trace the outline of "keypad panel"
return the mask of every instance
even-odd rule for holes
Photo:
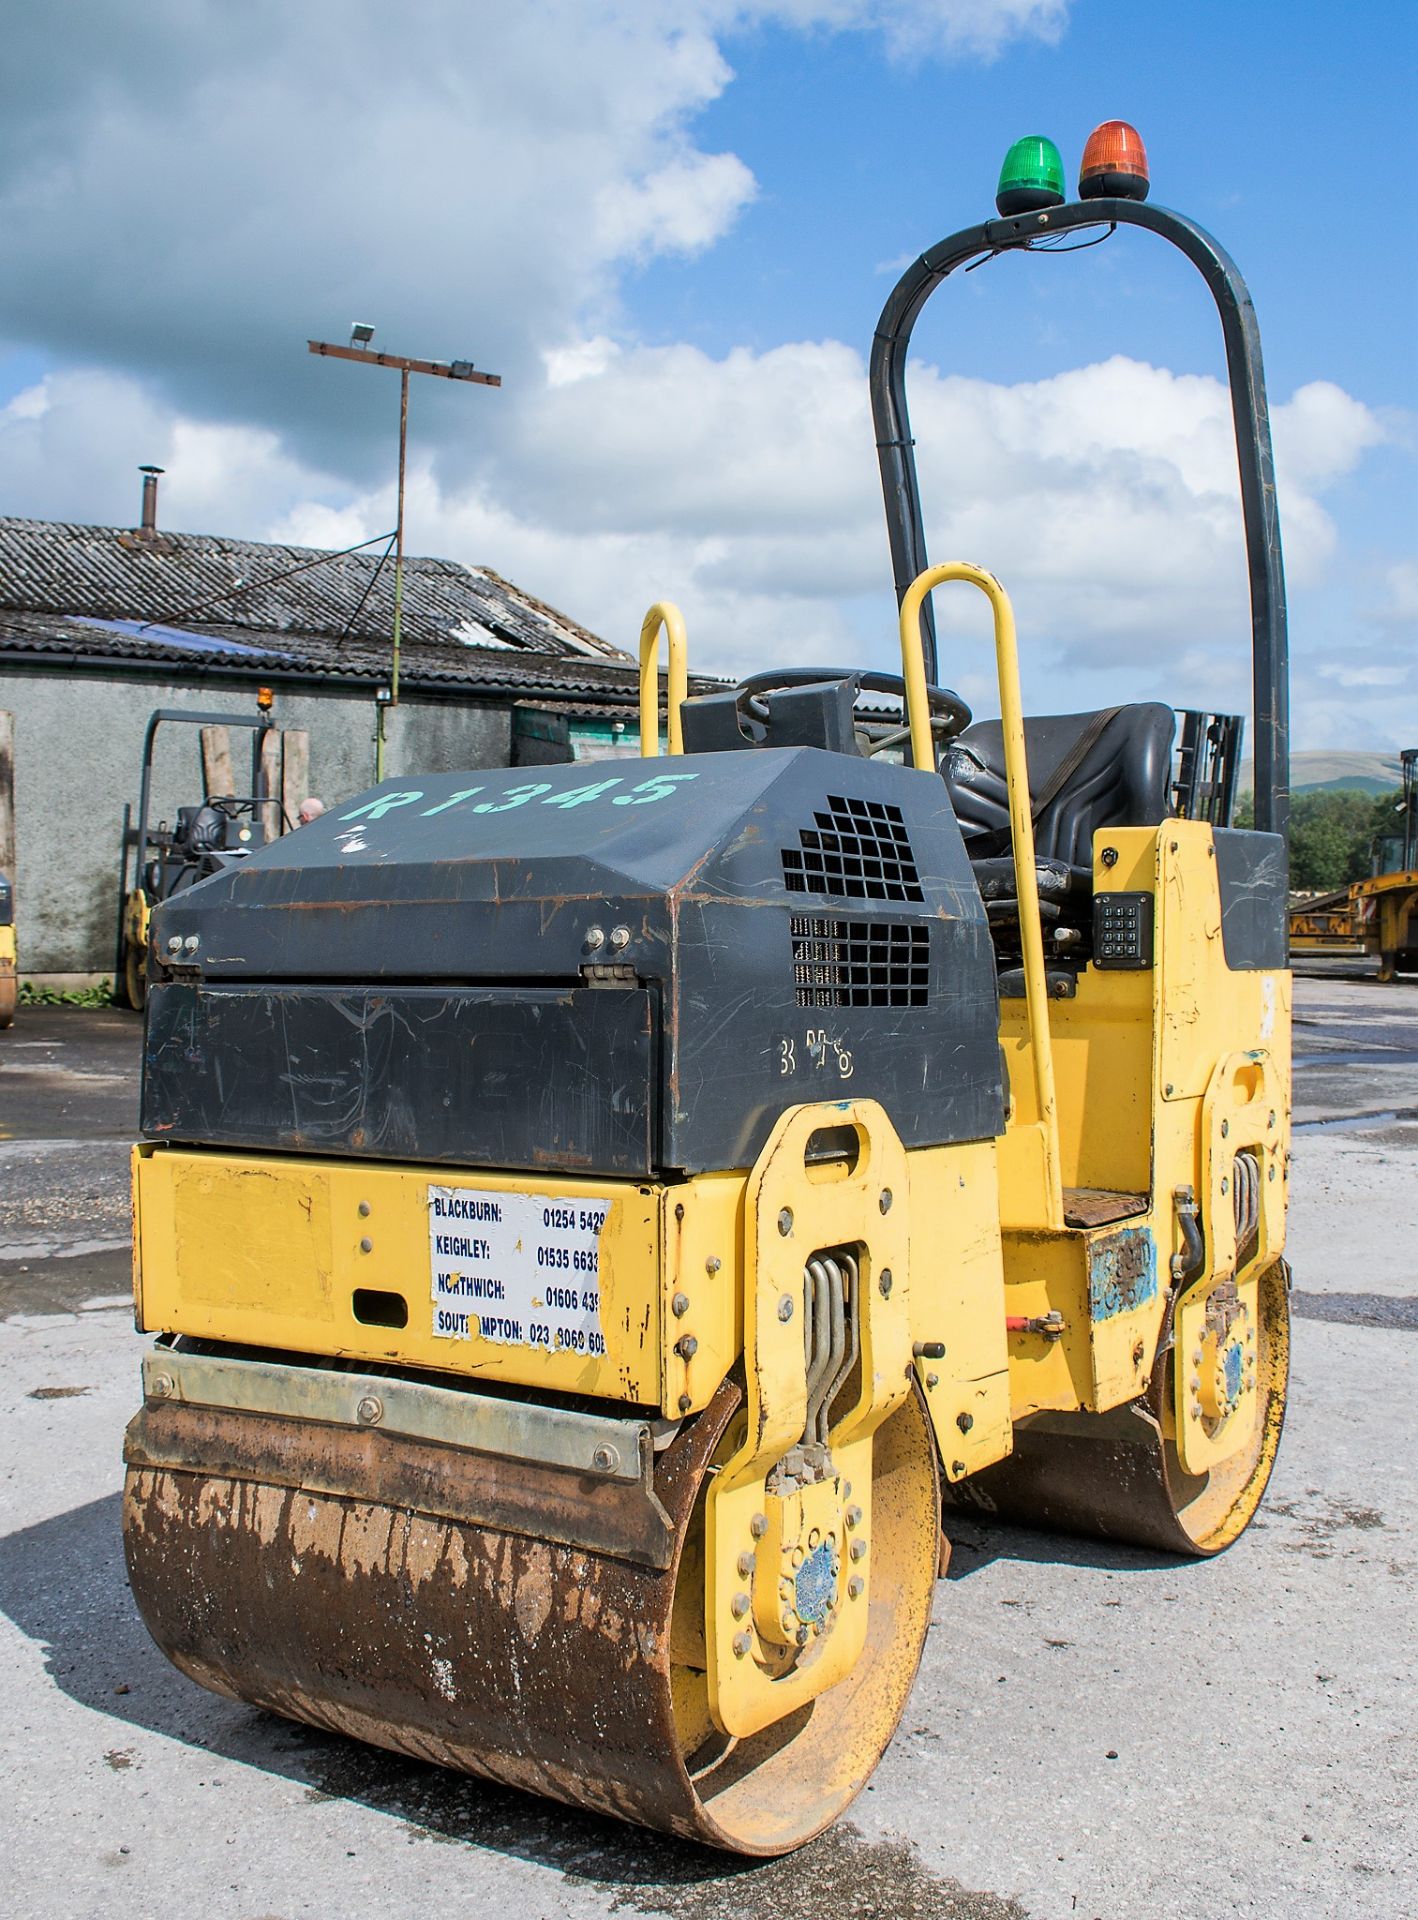
[[[1104,970],[1145,970],[1153,966],[1153,894],[1141,892],[1096,893],[1093,906],[1094,966]]]

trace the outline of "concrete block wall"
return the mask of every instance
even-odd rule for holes
[[[137,809],[143,734],[155,708],[255,712],[254,683],[206,680],[196,685],[120,673],[0,668],[0,709],[14,714],[16,917],[21,976],[42,985],[88,985],[113,974],[119,911],[120,851],[124,805]],[[388,716],[386,772],[393,775],[507,766],[511,757],[511,714],[506,707],[406,696]],[[276,691],[276,726],[309,732],[310,791],[332,806],[374,783],[374,705],[366,690]],[[153,818],[171,821],[178,807],[201,799],[200,729],[176,725],[159,729],[155,758]],[[246,741],[233,730],[232,751],[239,786],[249,763]]]

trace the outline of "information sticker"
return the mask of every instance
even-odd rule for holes
[[[605,1352],[600,1312],[599,1263],[601,1233],[609,1214],[609,1202],[430,1185],[428,1191],[433,1336],[464,1341],[478,1337],[493,1342],[597,1356]]]

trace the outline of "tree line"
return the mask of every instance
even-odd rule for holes
[[[1294,892],[1331,892],[1369,875],[1372,870],[1372,850],[1375,839],[1401,834],[1401,792],[1396,788],[1376,796],[1351,790],[1317,790],[1292,794],[1290,816],[1290,885]],[[1247,791],[1238,801],[1234,823],[1240,828],[1254,825],[1253,795]]]

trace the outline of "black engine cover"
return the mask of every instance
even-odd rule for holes
[[[144,1132],[177,1141],[491,1167],[645,1175],[750,1166],[781,1111],[799,1103],[852,1096],[880,1099],[908,1146],[993,1137],[1004,1128],[995,974],[987,922],[942,781],[907,768],[804,748],[548,767],[392,780],[169,902],[155,915],[143,1100]]]

